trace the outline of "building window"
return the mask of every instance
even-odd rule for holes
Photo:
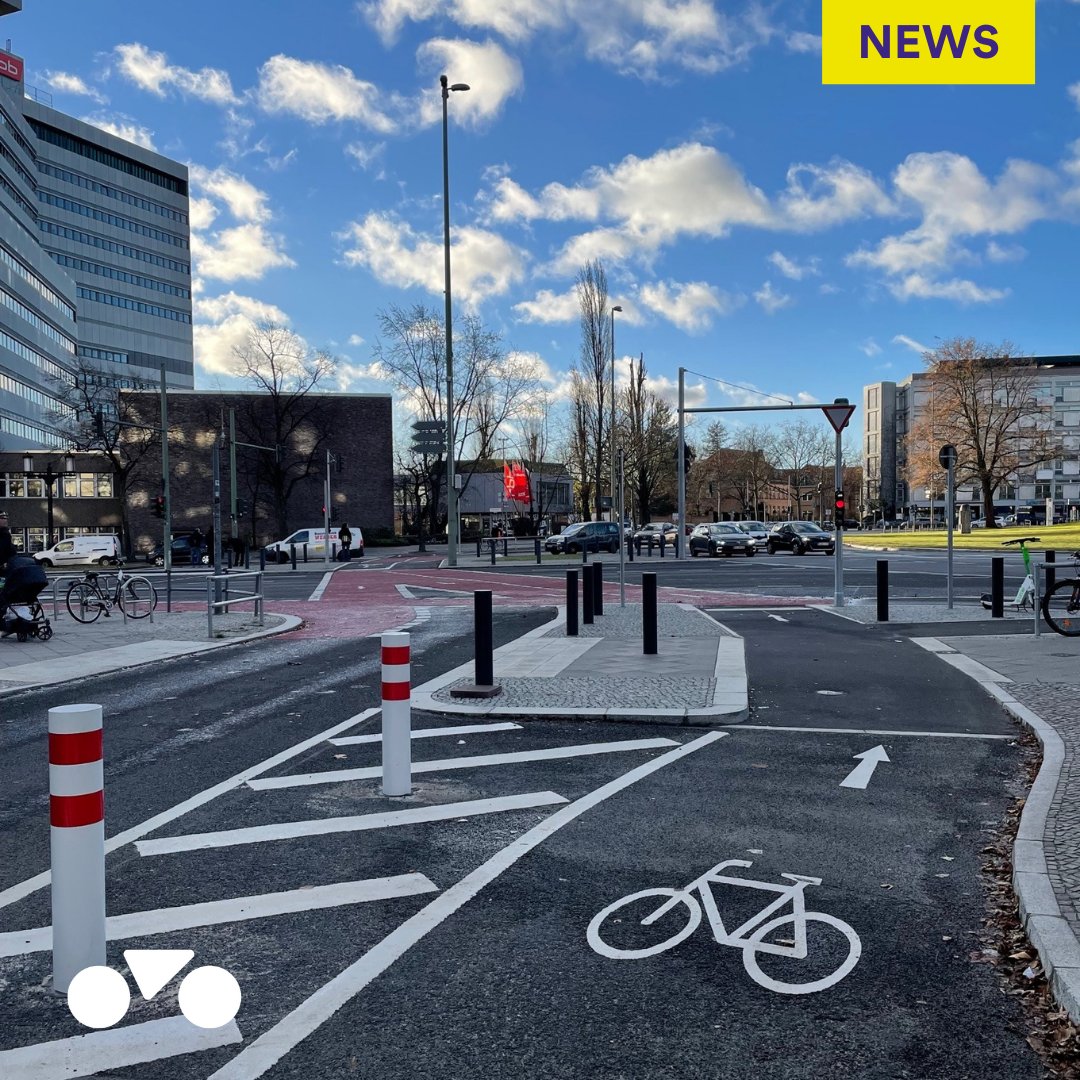
[[[1034,485],[1034,497],[1037,499],[1045,499],[1051,497],[1051,484],[1047,482],[1041,482]]]
[[[63,497],[72,499],[77,498],[111,498],[113,494],[113,478],[111,474],[105,473],[80,473],[78,474],[66,474],[62,478]]]
[[[181,236],[140,223],[42,190],[38,190],[39,201],[51,206],[76,214],[165,243],[184,248],[189,246],[187,239]]]
[[[184,323],[191,323],[191,317],[188,313],[118,295],[78,286],[77,295],[81,298],[105,304]]]

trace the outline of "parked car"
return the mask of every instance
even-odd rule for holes
[[[171,565],[191,566],[192,547],[189,534],[174,535],[171,542]],[[164,548],[162,543],[157,543],[146,555],[146,561],[158,567],[164,566]],[[206,550],[204,540],[204,552],[201,559],[201,565],[209,565],[211,561],[211,554]]]
[[[329,539],[322,525],[297,530],[285,539],[268,544],[265,548],[267,561],[289,562],[291,558],[291,549],[295,547],[298,558],[302,557],[303,547],[307,545],[308,558],[320,558],[324,556],[327,543],[334,544],[340,549],[337,526],[330,526]],[[352,536],[351,553],[362,558],[364,554],[364,539],[359,527],[349,526]]]
[[[767,545],[768,529],[764,523],[757,521],[742,521],[734,523],[739,530],[754,538],[756,547],[760,550],[765,550]]]
[[[655,545],[659,543],[660,537],[664,536],[666,544],[674,544],[678,531],[677,525],[672,522],[652,522],[645,525],[633,535],[635,543],[640,540],[643,545],[647,545],[651,538]]]
[[[835,547],[835,540],[833,535],[825,531],[813,522],[799,521],[790,521],[775,525],[769,535],[767,542],[767,550],[770,555],[783,550],[791,551],[794,555],[803,555],[810,551],[833,554]]]
[[[617,522],[608,522],[594,521],[576,523],[569,526],[559,534],[548,539],[544,545],[547,551],[558,554],[575,554],[585,550],[592,552],[604,550],[614,553],[618,551],[620,546],[620,529]]]
[[[89,534],[69,538],[61,541],[49,548],[34,553],[33,558],[44,567],[65,566],[82,564],[119,565],[123,560],[119,537],[115,535],[103,534]]]
[[[756,552],[756,544],[753,537],[742,531],[735,524],[716,523],[699,525],[692,532],[689,542],[689,550],[692,557],[703,554],[713,557],[720,555],[728,557],[735,555],[754,556]]]
[[[977,518],[972,520],[971,524],[971,528],[985,528],[987,523],[987,518]],[[997,515],[994,520],[997,527],[1005,527],[1007,521],[1007,517],[1003,515]]]

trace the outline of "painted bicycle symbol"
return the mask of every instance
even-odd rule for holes
[[[730,867],[748,868],[754,864],[744,860],[725,860],[681,889],[665,888],[646,889],[613,902],[595,915],[587,930],[587,941],[599,955],[618,960],[642,959],[671,949],[690,937],[701,923],[703,906],[717,944],[741,948],[744,967],[750,977],[762,987],[783,994],[807,994],[824,990],[841,981],[855,966],[861,955],[861,941],[852,926],[829,914],[806,910],[804,894],[807,885],[821,885],[821,878],[783,873],[790,885],[750,880],[720,873]],[[808,958],[807,924],[812,922],[835,928],[846,940],[846,956],[832,973],[806,982],[789,982],[771,977],[761,969],[759,958],[764,953],[801,961]],[[644,899],[667,898],[642,917],[633,916],[641,927],[657,926],[658,931],[670,934],[658,943],[639,948],[610,945],[600,934],[605,922],[619,923],[618,913]],[[736,886],[780,894],[730,933],[725,928],[710,886],[716,884]],[[662,928],[659,921],[680,909],[686,922],[673,930],[671,920]],[[791,913],[770,918],[790,901]],[[788,935],[778,936],[775,932],[791,924]]]

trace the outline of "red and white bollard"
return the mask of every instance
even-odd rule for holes
[[[411,695],[410,672],[410,635],[405,632],[389,632],[381,635],[382,685],[382,791],[385,796],[406,796],[411,794]]]
[[[86,967],[106,964],[105,855],[103,781],[102,706],[90,704],[76,704],[51,708],[48,714],[51,845],[53,964],[53,989],[65,993],[75,975]]]

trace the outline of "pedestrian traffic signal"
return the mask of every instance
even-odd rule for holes
[[[236,514],[238,518],[245,516],[247,509],[246,502],[242,499],[237,499],[236,506]]]
[[[838,529],[843,527],[843,520],[845,516],[846,505],[844,493],[842,489],[836,489],[834,503],[834,524]]]
[[[165,499],[164,495],[159,495],[154,498],[152,510],[155,517],[158,518],[164,518],[165,514]]]

